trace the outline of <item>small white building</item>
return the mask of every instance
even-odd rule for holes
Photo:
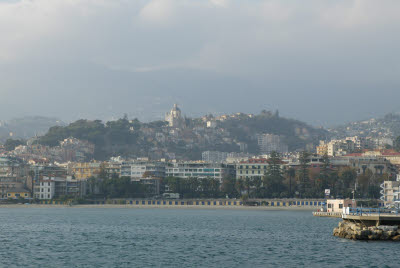
[[[206,124],[207,128],[216,128],[217,126],[217,122],[212,120],[209,121],[208,120]]]
[[[347,199],[328,199],[327,202],[327,212],[338,212],[342,213],[343,212],[343,208],[352,207],[356,207],[357,205],[356,201],[355,200]]]

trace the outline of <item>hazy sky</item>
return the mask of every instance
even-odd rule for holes
[[[209,113],[223,113],[238,112],[257,113],[263,109],[279,109],[282,115],[299,119],[315,124],[333,124],[378,115],[399,110],[400,88],[400,0],[250,0],[22,0],[0,1],[0,119],[29,115],[56,116],[66,121],[82,117],[108,119],[126,114],[144,120],[157,119],[177,101],[185,114],[191,116]]]

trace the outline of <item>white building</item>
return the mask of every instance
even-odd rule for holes
[[[37,186],[35,186],[35,198],[39,199],[40,200],[48,200],[53,199],[53,198],[55,194],[55,182],[54,178],[44,177],[39,182]]]
[[[282,141],[280,136],[279,135],[269,134],[259,134],[258,136],[257,134],[258,144],[260,149],[260,153],[264,154],[268,154],[272,152],[273,151],[275,151],[279,153],[287,153],[288,151],[288,146],[284,143]]]
[[[129,161],[127,162],[123,162],[121,165],[121,176],[130,177],[132,181],[135,181],[145,177],[146,176],[158,178],[164,178],[165,176],[165,163],[161,162],[139,161]]]
[[[215,128],[217,126],[217,122],[212,120],[208,121],[207,120],[206,126],[207,124],[207,128]]]
[[[400,183],[399,178],[398,176],[397,181],[385,181],[380,185],[381,189],[380,194],[381,192],[381,200],[385,202],[385,206],[390,206],[395,204],[396,203],[400,203]]]
[[[166,169],[166,176],[168,177],[191,178],[191,177],[200,178],[208,178],[206,177],[217,179],[222,181],[223,177],[229,174],[229,169],[226,165],[214,163],[196,162],[187,162],[169,163]]]
[[[173,127],[178,128],[183,127],[184,123],[184,119],[182,117],[181,111],[178,107],[177,104],[174,104],[174,105],[170,112],[166,113],[165,117],[165,121],[167,121],[169,126],[169,127]]]

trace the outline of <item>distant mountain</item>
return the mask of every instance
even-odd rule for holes
[[[46,134],[50,127],[55,126],[64,126],[65,123],[56,118],[45,117],[41,116],[31,116],[25,117],[17,118],[6,121],[2,121],[0,124],[0,141],[4,142],[7,138],[20,139],[28,139],[35,136],[40,136]]]
[[[318,129],[297,120],[282,118],[276,113],[264,111],[258,115],[235,114],[227,117],[222,120],[217,120],[211,116],[209,119],[217,122],[216,128],[207,128],[205,118],[185,119],[185,126],[181,129],[170,129],[164,121],[156,121],[148,123],[143,123],[137,120],[129,120],[125,118],[104,123],[99,120],[79,120],[66,126],[57,126],[50,128],[49,132],[40,138],[38,142],[45,145],[54,146],[67,137],[73,137],[95,143],[95,158],[100,160],[109,158],[111,156],[141,157],[146,156],[153,158],[171,157],[171,153],[178,159],[189,159],[194,160],[201,159],[201,151],[214,150],[226,152],[240,152],[240,144],[245,143],[248,147],[247,152],[253,154],[259,153],[257,142],[257,134],[269,133],[281,136],[282,140],[286,143],[291,151],[304,149],[309,146],[317,144],[320,139],[325,139],[329,133],[323,129]]]
[[[400,114],[390,113],[381,118],[373,118],[366,120],[353,122],[340,126],[334,128],[328,129],[332,136],[339,138],[342,138],[348,136],[352,136],[373,137],[380,138],[384,137],[393,138],[400,136]]]

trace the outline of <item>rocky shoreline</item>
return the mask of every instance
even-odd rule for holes
[[[339,223],[338,227],[333,230],[333,235],[342,238],[350,239],[355,240],[381,240],[400,241],[400,229],[398,225],[394,225],[366,226],[360,223],[356,223],[346,220]]]

